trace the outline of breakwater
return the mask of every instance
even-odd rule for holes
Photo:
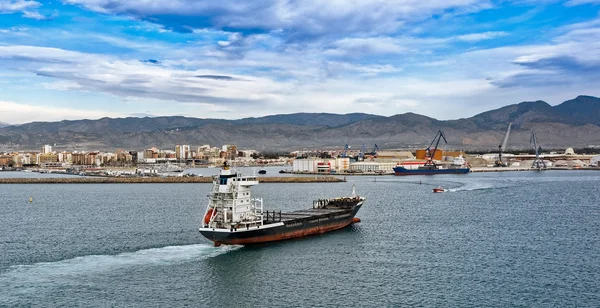
[[[212,183],[212,177],[82,177],[80,178],[0,178],[0,184],[114,184],[121,183],[125,184],[144,183]],[[258,178],[260,183],[325,183],[342,182],[345,180],[334,177],[327,177],[321,176],[319,177],[266,177]]]

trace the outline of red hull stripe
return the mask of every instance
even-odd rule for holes
[[[234,239],[214,242],[215,245],[225,244],[230,245],[237,245],[252,244],[268,242],[276,241],[295,238],[300,238],[306,236],[317,234],[321,234],[343,228],[351,224],[351,221],[341,223],[324,226],[319,226],[307,229],[299,230],[278,234],[251,238],[239,239]]]

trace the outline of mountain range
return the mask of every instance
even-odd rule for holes
[[[118,148],[137,150],[151,147],[170,148],[177,144],[204,145],[236,144],[242,148],[249,148],[261,151],[324,148],[342,148],[346,143],[356,148],[364,144],[369,148],[376,144],[381,148],[427,147],[438,130],[443,130],[449,144],[442,147],[457,149],[495,149],[500,144],[509,123],[513,123],[508,148],[528,148],[531,132],[535,132],[541,145],[546,148],[581,147],[600,144],[600,98],[589,96],[579,96],[553,107],[544,101],[524,102],[481,113],[469,118],[443,121],[413,113],[398,114],[389,117],[362,113],[340,114],[318,113],[300,113],[231,120],[192,118],[179,116],[164,117],[124,118],[104,118],[96,120],[82,120],[51,122],[36,122],[0,128],[0,151],[9,150],[37,149],[43,144],[54,144],[56,148],[109,150]]]
[[[11,125],[10,124],[3,122],[0,121],[0,128],[6,127]]]

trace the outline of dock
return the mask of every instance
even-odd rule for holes
[[[534,169],[527,167],[474,167],[472,168],[471,168],[470,172],[476,173],[477,172],[505,172],[524,171],[534,171],[538,169]]]

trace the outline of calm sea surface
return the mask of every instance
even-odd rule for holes
[[[353,184],[367,201],[358,215],[363,222],[346,229],[322,235],[252,247],[231,246],[215,248],[197,232],[210,186],[206,184],[80,184],[0,185],[0,306],[34,306],[219,307],[315,307],[338,306],[392,307],[405,306],[445,307],[600,307],[600,173],[593,171],[543,171],[400,177],[348,177],[348,183],[314,184],[259,184],[253,194],[264,199],[267,208],[289,210],[310,207],[312,199],[349,195]],[[450,192],[435,195],[431,189],[439,185],[450,188]]]

